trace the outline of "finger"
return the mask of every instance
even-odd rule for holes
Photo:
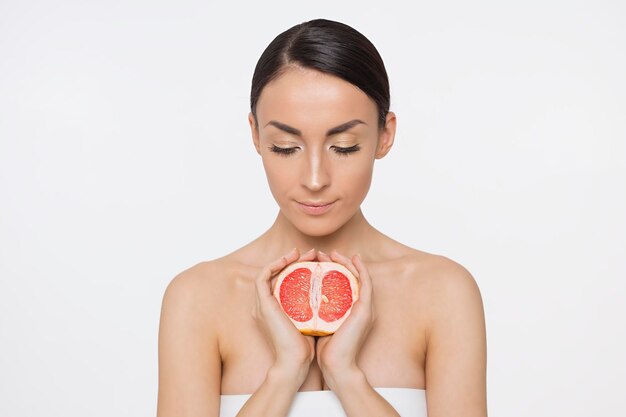
[[[351,260],[337,251],[333,250],[330,255],[332,260],[335,262],[339,263],[346,267],[354,276],[360,279],[358,271],[353,264]]]
[[[298,260],[298,262],[305,261],[310,261],[314,260],[316,256],[316,252],[314,248],[306,252],[307,253],[302,254]]]
[[[257,277],[256,284],[259,295],[270,295],[270,287],[269,282],[272,276],[280,271],[289,264],[298,259],[299,253],[296,247],[292,251],[278,259],[267,265],[263,268]]]
[[[289,264],[293,262],[299,258],[300,254],[297,248],[293,248],[290,252],[278,259],[268,265],[270,270],[271,276],[277,273]]]
[[[361,298],[365,298],[364,302],[365,301],[369,303],[371,299],[372,291],[373,288],[371,278],[368,271],[363,262],[359,254],[352,256],[352,261],[358,271],[359,275],[359,279],[361,284],[360,295]]]
[[[331,257],[327,254],[320,250],[317,253],[317,259],[322,262],[330,262],[332,261]]]

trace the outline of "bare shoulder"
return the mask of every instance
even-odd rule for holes
[[[169,283],[163,295],[159,332],[159,367],[158,416],[203,415],[219,415],[219,398],[221,387],[221,366],[220,335],[228,324],[219,319],[229,303],[229,295],[234,293],[233,289],[236,266],[226,258],[199,263],[177,274]]]
[[[168,302],[185,305],[187,309],[198,309],[210,307],[213,303],[206,303],[219,298],[214,296],[219,290],[220,277],[224,276],[220,272],[219,264],[210,261],[197,264],[182,271],[172,278],[165,290],[164,297],[164,303]]]
[[[198,263],[176,275],[166,287],[163,304],[174,303],[178,305],[177,309],[186,311],[197,320],[203,320],[205,325],[209,326],[213,332],[219,333],[228,328],[229,322],[223,318],[223,314],[231,315],[236,307],[248,302],[254,286],[254,278],[258,272],[258,268],[246,264],[237,256],[228,255],[217,259]]]
[[[221,367],[217,331],[212,320],[216,306],[213,301],[218,299],[215,295],[214,283],[219,281],[214,265],[198,264],[179,273],[169,283],[163,296],[159,329],[159,380],[157,414],[160,417],[182,415],[216,415],[219,411],[217,405],[220,392]],[[199,397],[198,392],[202,392],[206,394]]]
[[[224,257],[213,260],[200,262],[182,271],[172,278],[165,291],[164,300],[174,299],[197,312],[214,313],[228,298],[236,288],[238,283],[238,278],[242,277],[242,266],[229,257]],[[244,277],[247,271],[243,271]]]
[[[486,416],[486,334],[483,304],[480,290],[474,277],[464,266],[445,256],[417,252],[407,259],[414,281],[418,286],[419,299],[422,305],[420,312],[425,321],[426,361],[425,367],[428,410],[429,415],[451,415]]]
[[[449,316],[454,313],[462,315],[470,311],[482,315],[482,298],[477,282],[469,270],[459,263],[445,256],[426,252],[410,248],[406,248],[395,263],[399,271],[398,275],[404,279],[407,285],[407,290],[412,293],[420,310],[420,314],[426,314],[432,326],[441,316]]]
[[[162,347],[171,343],[170,339],[175,339],[183,337],[188,338],[190,333],[201,338],[203,342],[211,341],[217,346],[219,321],[213,319],[219,312],[221,308],[221,294],[226,290],[223,268],[218,262],[210,261],[196,264],[184,270],[173,277],[165,289],[161,305],[160,336]]]
[[[461,264],[445,256],[421,251],[414,249],[406,250],[402,257],[397,260],[400,268],[407,272],[407,276],[426,291],[429,297],[445,297],[457,293],[463,293],[468,296],[475,295],[479,295],[479,288],[472,274]]]
[[[254,275],[255,269],[245,265],[229,256],[213,260],[200,262],[182,271],[172,278],[165,290],[162,303],[162,316],[175,316],[181,321],[194,324],[198,330],[206,331],[216,335],[224,324],[224,319],[218,319],[225,309],[233,308],[233,297],[240,297],[243,287],[250,287],[249,283],[253,281],[250,277]]]
[[[455,294],[468,296],[470,297],[479,295],[479,288],[472,274],[461,264],[443,255],[427,254],[422,252],[418,260],[415,261],[420,269],[419,277],[430,290],[430,296],[445,297]]]

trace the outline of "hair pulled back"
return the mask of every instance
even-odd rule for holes
[[[277,78],[291,65],[312,69],[336,76],[356,86],[374,101],[377,107],[379,128],[383,128],[390,105],[389,81],[383,61],[373,44],[363,35],[352,27],[339,22],[323,19],[315,19],[294,26],[278,35],[265,49],[258,61],[253,75],[250,101],[251,111],[257,126],[256,105],[263,89],[269,82]]]

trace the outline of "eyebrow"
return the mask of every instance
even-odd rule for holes
[[[337,126],[330,129],[326,132],[326,136],[330,136],[344,132],[359,124],[367,124],[361,120],[357,119],[352,120]],[[272,120],[265,125],[266,126],[271,125],[287,133],[291,134],[302,137],[302,132],[295,128],[274,120]]]

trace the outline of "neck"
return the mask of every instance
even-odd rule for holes
[[[377,231],[368,223],[360,209],[349,221],[333,233],[325,236],[309,236],[296,229],[290,221],[280,212],[271,228],[266,232],[264,238],[268,252],[279,255],[289,252],[294,246],[303,253],[313,248],[329,254],[333,249],[346,256],[350,257],[358,253],[367,258],[368,248],[364,243],[371,242],[371,238]]]

